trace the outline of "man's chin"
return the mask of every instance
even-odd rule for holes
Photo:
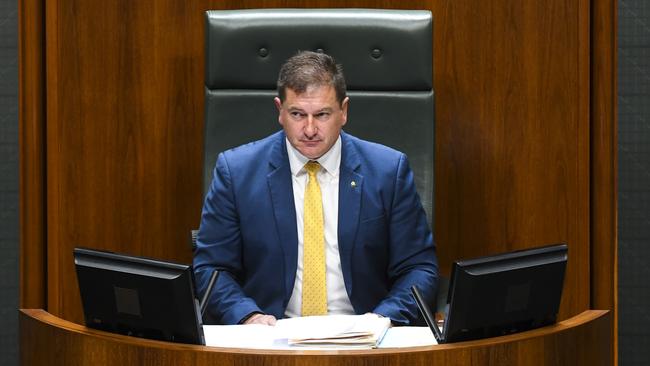
[[[316,160],[322,156],[322,154],[304,154],[302,155],[311,160]]]
[[[325,153],[319,149],[319,146],[315,146],[311,147],[302,145],[301,148],[297,149],[301,154],[309,159],[314,160],[319,158]]]

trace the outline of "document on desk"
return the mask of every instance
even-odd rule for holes
[[[340,315],[316,316],[282,319],[276,325],[278,332],[286,337],[289,345],[296,346],[342,347],[359,348],[376,347],[384,336],[391,324],[390,319],[373,314],[366,314],[362,315]]]
[[[373,314],[363,315],[335,315],[284,319],[278,320],[276,326],[256,325],[204,325],[203,329],[205,336],[206,345],[214,347],[264,349],[347,349],[392,348],[422,346],[436,344],[430,330],[425,327],[401,327],[391,328],[389,319],[379,317]]]

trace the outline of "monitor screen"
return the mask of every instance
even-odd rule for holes
[[[559,244],[497,255],[458,261],[453,264],[448,295],[448,311],[442,334],[447,343],[504,335],[556,323],[563,286],[567,257],[567,245]]]
[[[199,306],[195,295],[193,274],[191,266],[82,248],[74,248],[74,257],[86,325],[92,328],[133,336],[175,342],[197,344],[205,344]]]

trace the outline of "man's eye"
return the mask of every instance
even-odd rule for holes
[[[296,119],[303,118],[305,116],[304,113],[299,112],[295,111],[291,112],[290,111],[290,115],[294,118]]]
[[[316,113],[315,117],[320,120],[325,120],[329,119],[330,115],[330,113],[326,112],[322,112],[317,114]]]

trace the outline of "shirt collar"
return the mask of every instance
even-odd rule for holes
[[[334,177],[338,176],[339,172],[341,157],[341,136],[339,135],[334,145],[322,156],[316,160],[326,172]],[[311,160],[301,154],[289,141],[285,136],[289,162],[292,175],[296,176],[304,172],[305,174],[304,165]]]

